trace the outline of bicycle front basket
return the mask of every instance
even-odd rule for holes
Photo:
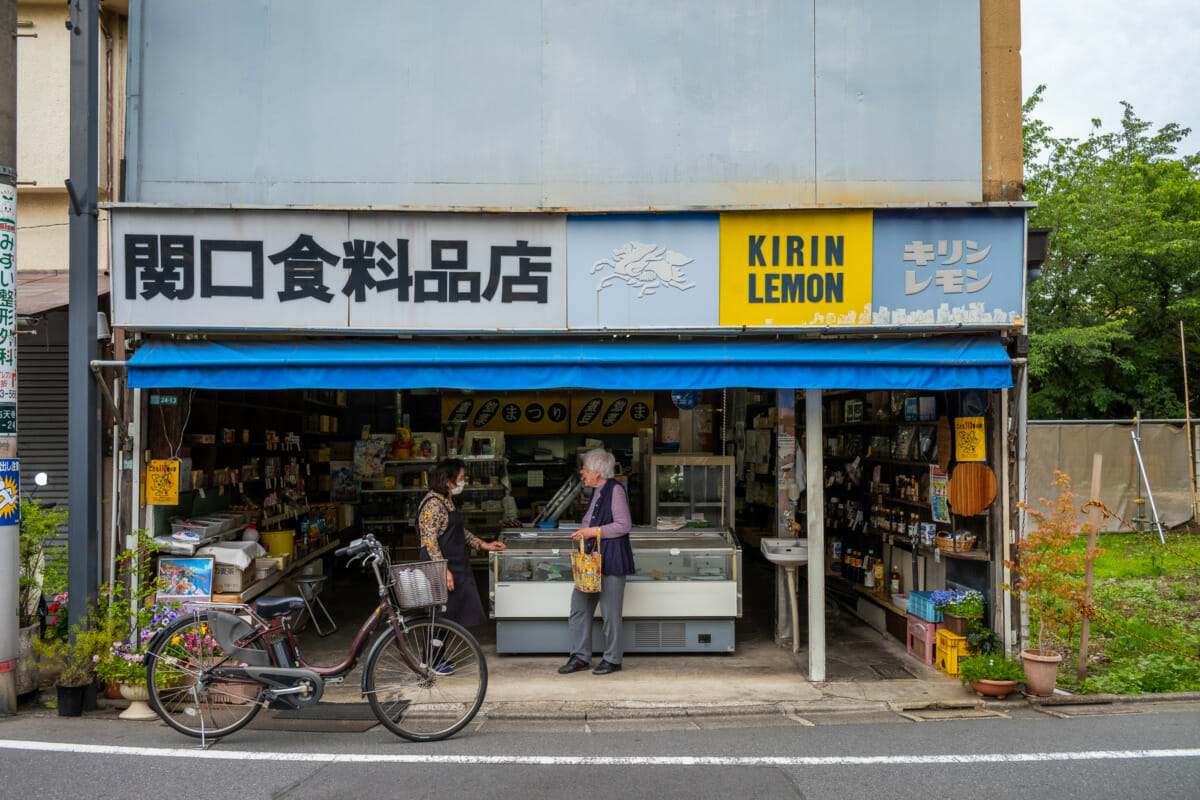
[[[402,608],[415,608],[442,605],[448,601],[447,582],[447,561],[443,559],[431,561],[403,563],[391,566],[391,585],[394,597]]]

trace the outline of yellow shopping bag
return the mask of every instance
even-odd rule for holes
[[[592,553],[587,553],[585,549],[585,540],[581,538],[579,552],[572,552],[572,567],[575,586],[581,591],[587,593],[595,593],[601,590],[601,556],[599,544],[599,540],[596,540],[596,547]]]

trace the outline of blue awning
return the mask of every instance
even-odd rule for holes
[[[774,388],[947,389],[1011,387],[1010,358],[996,338],[941,337],[891,340],[705,341],[580,341],[568,339],[508,342],[358,340],[290,342],[278,341],[174,341],[145,343],[129,362],[129,386],[136,388],[284,389],[309,388],[366,389],[440,388],[453,389],[523,390],[577,388],[637,390],[739,387]]]

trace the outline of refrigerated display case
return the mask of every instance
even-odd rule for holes
[[[625,594],[623,634],[626,652],[734,652],[734,621],[742,615],[742,551],[731,530],[712,528],[663,531],[652,528],[634,528],[630,535],[637,573],[628,577]],[[570,531],[525,529],[501,534],[508,549],[489,553],[489,595],[492,615],[495,620],[498,653],[565,653],[570,647],[567,620],[573,586],[570,553],[577,544],[570,539]],[[599,611],[593,627],[593,645],[602,650]]]

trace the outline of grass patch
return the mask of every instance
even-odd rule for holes
[[[1097,545],[1106,552],[1095,561],[1093,603],[1107,618],[1092,624],[1089,642],[1087,679],[1081,683],[1077,677],[1079,632],[1052,645],[1065,655],[1058,682],[1063,688],[1082,693],[1107,693],[1130,694],[1187,691],[1200,691],[1200,563],[1200,536],[1178,531],[1165,536],[1172,553],[1157,545],[1157,534],[1151,534],[1152,541],[1133,533],[1099,535]],[[1086,547],[1086,540],[1081,538],[1075,546],[1081,553]]]

